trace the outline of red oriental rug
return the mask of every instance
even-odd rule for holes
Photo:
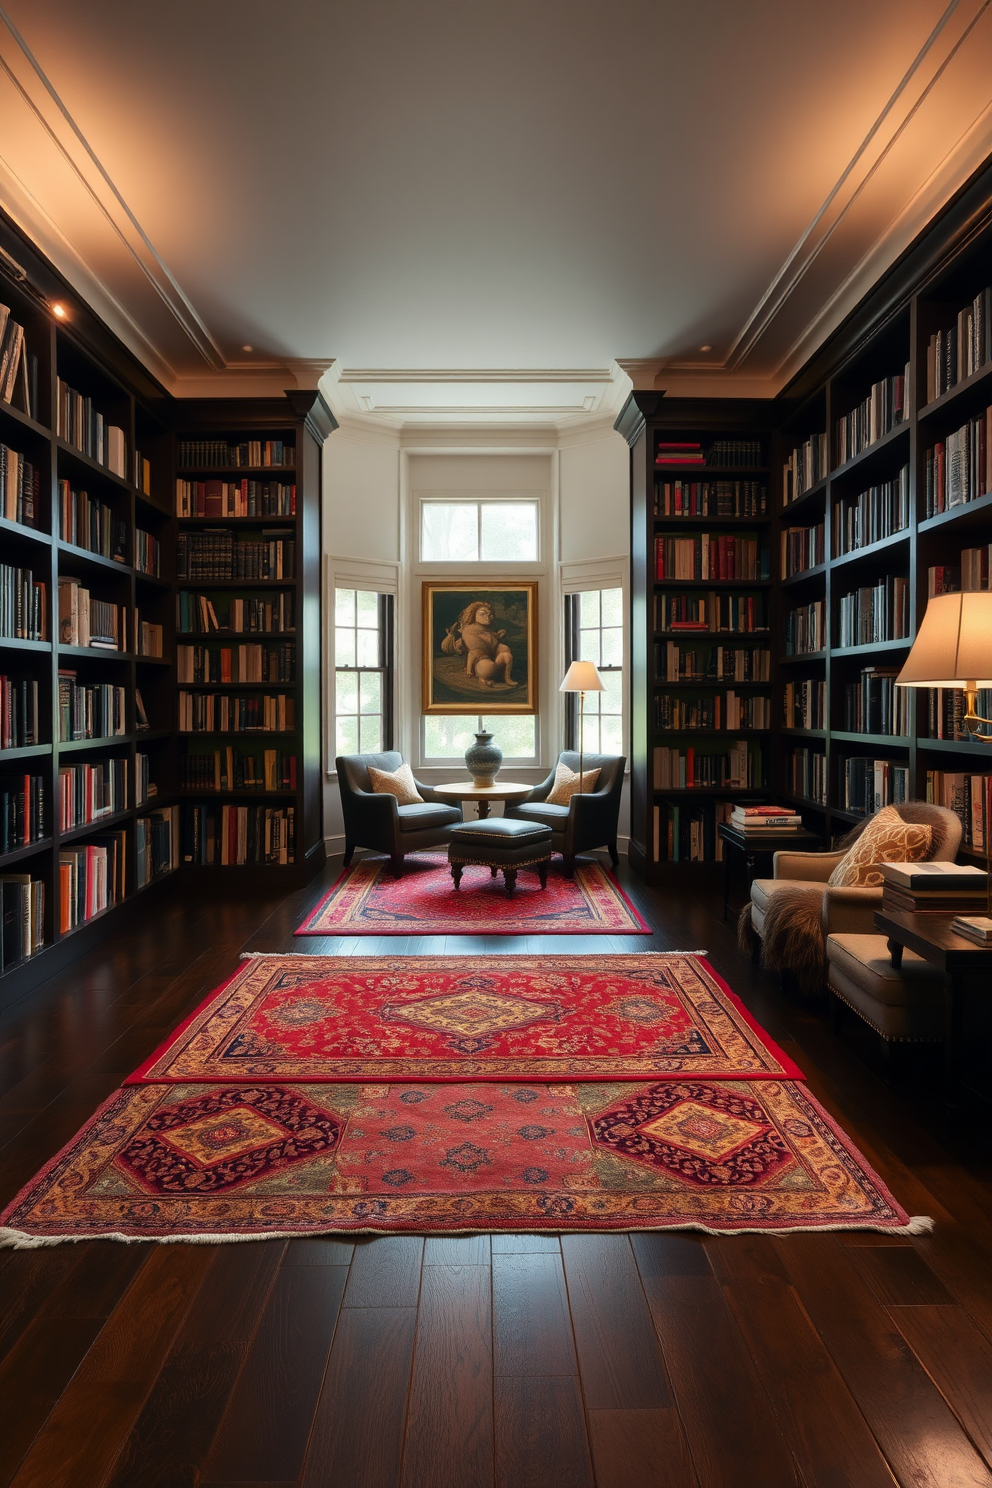
[[[500,956],[488,964],[479,957],[322,957],[306,955],[269,955],[246,958],[239,970],[183,1023],[128,1081],[377,1081],[654,1079],[673,1074],[704,1078],[803,1078],[801,1071],[766,1035],[702,956],[680,953],[593,956]]]
[[[578,861],[572,880],[565,878],[560,859],[551,860],[546,889],[541,891],[536,871],[520,870],[513,896],[506,895],[501,875],[494,879],[487,867],[465,867],[459,891],[454,890],[446,855],[422,853],[405,858],[403,874],[395,879],[388,858],[366,858],[344,871],[323,900],[298,929],[296,935],[567,934],[652,934],[613,876],[596,861]]]
[[[478,1231],[590,1231],[695,1229],[717,1234],[841,1229],[920,1233],[932,1227],[929,1219],[910,1220],[852,1144],[799,1082],[682,1080],[657,1083],[481,1084],[137,1085],[118,1090],[0,1216],[0,1246],[28,1248],[87,1238],[225,1241],[336,1233],[460,1233]]]

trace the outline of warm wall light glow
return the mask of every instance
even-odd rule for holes
[[[250,353],[254,350],[253,346],[248,344],[244,344],[241,348],[243,352]]]
[[[66,308],[60,303],[54,303],[51,307],[53,313],[57,318],[62,319],[66,317]]]
[[[701,352],[709,352],[712,350],[712,346],[707,344],[702,346],[699,348]]]

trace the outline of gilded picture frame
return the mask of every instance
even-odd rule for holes
[[[477,583],[424,580],[422,634],[423,672],[423,712],[433,714],[462,715],[476,713],[489,715],[534,714],[538,711],[537,634],[538,581],[524,580],[494,581],[482,577]]]

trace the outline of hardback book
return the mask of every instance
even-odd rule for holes
[[[754,806],[734,806],[732,813],[732,818],[761,818],[798,819],[797,814],[788,808],[771,805],[756,805]]]
[[[885,881],[905,890],[931,892],[935,891],[962,890],[973,892],[984,892],[987,887],[987,875],[985,871],[974,866],[937,861],[933,862],[888,862],[880,865],[880,870]]]
[[[992,945],[992,918],[985,916],[958,916],[952,922],[951,928],[958,934],[983,945]]]
[[[965,890],[950,890],[935,892],[915,892],[902,889],[884,881],[882,895],[883,909],[916,914],[941,914],[977,912],[987,905],[987,895],[984,887],[975,893]]]

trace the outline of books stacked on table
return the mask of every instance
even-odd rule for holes
[[[956,916],[952,921],[951,928],[957,934],[974,942],[979,945],[992,947],[992,918],[985,916]]]
[[[730,821],[731,827],[749,839],[775,835],[783,835],[800,831],[803,825],[801,816],[786,808],[775,806],[759,805],[757,806],[735,806],[732,811]]]
[[[895,863],[880,864],[883,881],[883,909],[920,914],[949,914],[956,913],[980,915],[987,909],[988,875],[977,867],[946,862]]]

